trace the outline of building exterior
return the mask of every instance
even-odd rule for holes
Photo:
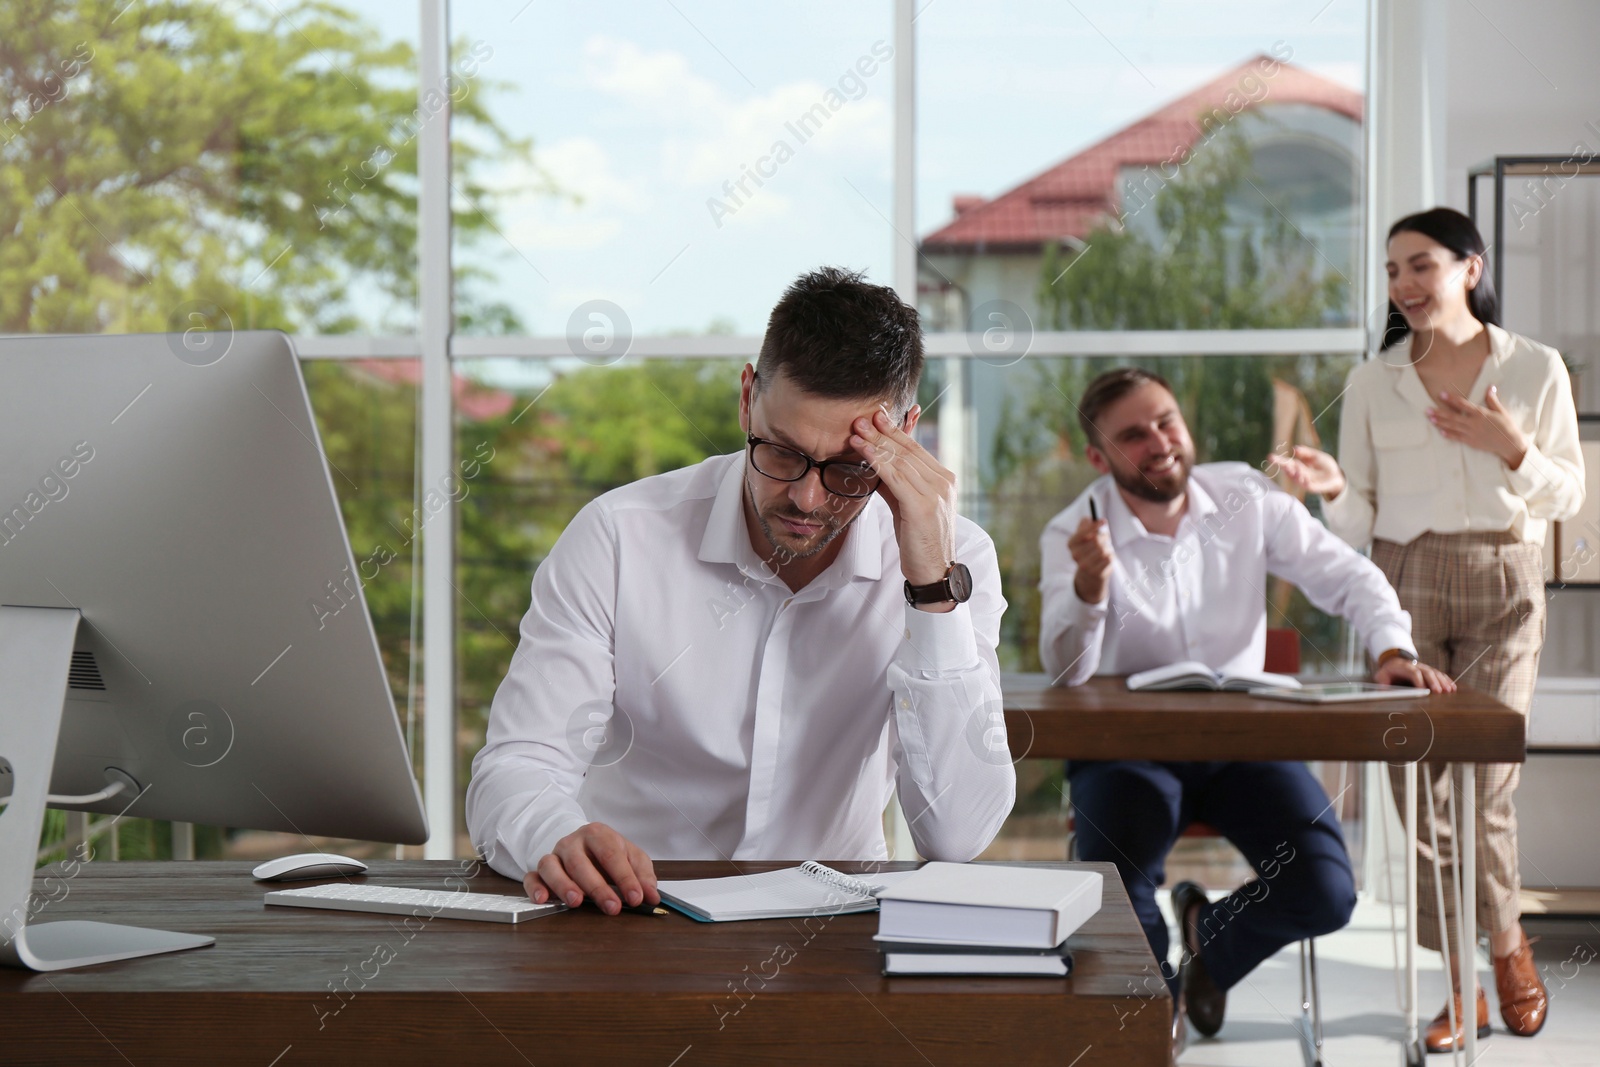
[[[1181,180],[1185,163],[1225,129],[1237,132],[1249,146],[1253,160],[1254,199],[1263,196],[1318,248],[1321,267],[1355,277],[1358,250],[1362,97],[1359,93],[1263,53],[990,200],[970,194],[953,197],[953,219],[920,241],[919,304],[928,328],[942,331],[983,330],[991,324],[971,321],[972,312],[991,300],[1008,300],[1025,310],[1036,329],[1053,328],[1042,317],[1038,294],[1046,247],[1054,242],[1066,249],[1079,248],[1096,227],[1128,228],[1154,239],[1160,234],[1155,212],[1144,210],[1167,182]],[[1264,205],[1257,201],[1237,204],[1241,220],[1259,218]]]
[[[1035,331],[1060,329],[1040,300],[1045,261],[1053,244],[1065,252],[1083,249],[1098,229],[1126,230],[1160,246],[1163,235],[1153,202],[1164,187],[1186,179],[1188,166],[1221,139],[1240,139],[1250,153],[1250,180],[1229,196],[1229,234],[1261,233],[1263,219],[1281,220],[1315,249],[1308,258],[1316,281],[1336,273],[1351,282],[1345,308],[1312,325],[1335,326],[1349,323],[1359,263],[1362,94],[1267,54],[1260,54],[1113,134],[992,198],[962,194],[953,198],[953,219],[920,240],[918,306],[928,330],[982,332],[1004,321],[994,316],[995,301],[1017,306],[1026,318],[1015,326]],[[975,423],[966,427],[964,467],[978,484],[990,484],[994,438],[1007,394],[1019,401],[1037,383],[1014,359],[963,361],[961,370]],[[974,493],[964,503],[982,519],[989,503]],[[1282,411],[1262,415],[1282,422]]]

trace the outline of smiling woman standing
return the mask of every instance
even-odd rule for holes
[[[1329,528],[1357,549],[1367,545],[1412,617],[1417,654],[1468,686],[1528,713],[1546,624],[1541,551],[1549,522],[1572,518],[1584,499],[1583,462],[1568,374],[1556,350],[1501,329],[1495,294],[1485,270],[1483,241],[1471,219],[1445,207],[1398,220],[1388,234],[1389,319],[1380,357],[1361,364],[1350,375],[1341,422],[1339,462],[1314,448],[1296,447],[1291,458],[1273,457],[1296,483],[1323,496]],[[1489,936],[1501,1016],[1511,1033],[1531,1037],[1544,1025],[1549,1003],[1520,922],[1517,826],[1513,800],[1519,764],[1487,764],[1477,767],[1477,921]],[[1437,830],[1441,867],[1450,872],[1455,845],[1446,812],[1447,767],[1427,764],[1428,787],[1419,793],[1419,939],[1425,947],[1441,950],[1428,821]],[[1429,1052],[1450,1051],[1461,1042],[1460,1024],[1452,1034],[1446,1008],[1426,1031]],[[1444,892],[1452,961],[1457,957],[1454,893]],[[1480,986],[1475,1010],[1479,1037],[1489,1034],[1487,1002]],[[1390,768],[1398,797],[1402,772]],[[1456,1019],[1462,1020],[1459,988],[1455,989]]]

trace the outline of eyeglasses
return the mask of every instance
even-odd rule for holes
[[[804,454],[784,446],[747,434],[747,446],[750,450],[751,461],[757,472],[775,480],[786,482],[801,481],[813,467],[818,470],[823,488],[833,495],[850,498],[859,498],[871,495],[878,485],[879,477],[870,465],[862,462],[840,459],[817,461]]]

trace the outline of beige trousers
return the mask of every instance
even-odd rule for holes
[[[1545,600],[1541,545],[1525,543],[1509,533],[1425,534],[1405,545],[1375,540],[1371,556],[1397,591],[1401,605],[1412,615],[1413,638],[1422,661],[1445,671],[1461,685],[1483,691],[1526,715],[1531,703],[1545,628]],[[1496,933],[1511,929],[1520,919],[1520,884],[1514,792],[1520,776],[1520,764],[1480,764],[1476,766],[1477,923],[1481,932]],[[1419,865],[1418,940],[1424,948],[1441,949],[1429,826],[1437,833],[1451,954],[1456,956],[1455,842],[1446,804],[1448,775],[1446,764],[1424,763],[1419,769],[1418,811]],[[1403,803],[1403,768],[1391,765],[1391,779],[1397,803]]]

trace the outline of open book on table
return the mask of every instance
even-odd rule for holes
[[[1219,672],[1198,661],[1182,661],[1129,675],[1126,682],[1128,690],[1147,691],[1194,689],[1218,691],[1247,691],[1260,688],[1300,688],[1301,683],[1292,676],[1262,671],[1243,671]]]
[[[751,920],[874,911],[878,908],[877,895],[916,872],[881,872],[856,876],[841,873],[814,860],[795,867],[755,874],[702,879],[658,881],[657,887],[663,902],[696,920],[708,922]]]

